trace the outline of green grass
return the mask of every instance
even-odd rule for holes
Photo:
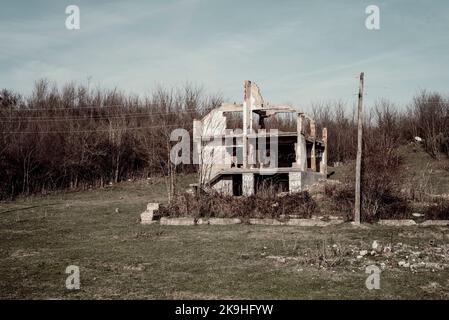
[[[322,249],[337,244],[340,248],[369,247],[373,240],[398,242],[425,247],[431,238],[439,245],[448,246],[448,236],[443,235],[444,228],[390,228],[375,226],[355,228],[348,224],[324,228],[308,228],[280,226],[255,226],[247,225],[182,227],[153,225],[140,225],[138,219],[147,202],[165,201],[165,187],[162,180],[123,183],[106,189],[74,193],[63,193],[42,197],[31,197],[0,204],[0,298],[13,299],[21,298],[42,299],[133,299],[201,299],[205,298],[282,299],[405,299],[409,298],[428,299],[447,298],[449,270],[413,274],[408,270],[400,269],[394,260],[381,275],[381,289],[369,291],[365,286],[365,265],[378,263],[377,258],[357,260],[350,255],[331,256],[327,248],[325,252],[333,262],[319,266]],[[72,291],[65,289],[65,268],[69,265],[80,266],[81,289]],[[282,263],[266,256],[294,257]],[[193,177],[182,178],[182,187],[193,181]],[[37,207],[19,210],[31,206]]]

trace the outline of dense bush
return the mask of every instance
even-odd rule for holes
[[[449,220],[449,200],[438,200],[434,205],[428,206],[424,213],[426,219],[435,220]]]
[[[197,195],[186,193],[175,196],[169,204],[161,205],[159,212],[163,216],[175,217],[186,216],[192,216],[196,218],[205,217],[234,218],[234,217],[245,218],[280,218],[286,215],[296,215],[302,218],[310,218],[317,209],[316,204],[307,191],[298,193],[282,194],[273,194],[270,196],[257,194],[246,197],[236,197],[224,195],[219,193],[201,194]]]
[[[407,200],[396,195],[390,191],[386,191],[381,184],[380,188],[384,190],[364,189],[362,196],[362,215],[361,217],[363,222],[373,222],[382,219],[401,219],[408,218],[410,213],[409,206]],[[354,202],[355,198],[354,187],[352,184],[343,184],[341,185],[327,185],[325,189],[325,193],[331,203],[331,207],[332,213],[343,215],[345,221],[352,221],[354,217]]]
[[[159,88],[147,97],[141,98],[125,94],[116,90],[90,89],[82,85],[68,84],[61,89],[43,80],[37,82],[33,93],[27,98],[6,90],[0,91],[0,199],[22,194],[27,194],[67,188],[79,188],[100,187],[108,183],[154,175],[167,175],[173,172],[192,172],[195,167],[186,165],[175,167],[168,161],[171,146],[169,133],[176,128],[183,128],[191,132],[193,120],[221,103],[220,96],[206,96],[201,89],[187,85],[183,88],[170,90]]]

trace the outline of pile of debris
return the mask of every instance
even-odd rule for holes
[[[374,264],[379,263],[384,269],[387,265],[394,268],[396,266],[401,268],[408,269],[412,272],[417,272],[421,270],[425,270],[434,272],[443,270],[449,268],[449,244],[443,244],[437,245],[432,239],[427,245],[410,245],[399,242],[393,245],[383,245],[379,242],[375,240],[369,250],[365,249],[353,248],[352,253],[356,258],[358,260],[368,260]]]
[[[449,244],[436,244],[432,240],[428,243],[421,245],[410,245],[399,242],[394,244],[383,244],[376,240],[374,240],[371,245],[362,246],[352,245],[342,246],[338,244],[319,246],[314,250],[310,248],[304,250],[300,250],[293,255],[284,256],[267,254],[266,247],[260,255],[279,264],[293,262],[297,264],[313,266],[323,269],[333,269],[337,267],[347,267],[363,270],[369,265],[378,265],[382,270],[389,269],[400,269],[409,271],[414,273],[419,272],[438,272],[449,268]]]

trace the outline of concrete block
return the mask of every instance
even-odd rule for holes
[[[449,224],[449,220],[427,220],[419,224],[421,226],[448,226]]]
[[[140,216],[141,220],[141,224],[151,224],[157,221],[153,220],[153,212],[151,211],[144,211]]]
[[[209,223],[208,219],[200,218],[196,221],[197,226],[198,225],[209,225]]]
[[[210,225],[223,225],[238,224],[242,223],[241,219],[237,218],[209,218],[208,221]]]
[[[310,219],[289,219],[287,223],[287,225],[296,226],[308,227],[321,226],[326,226],[331,224],[330,222],[320,221],[322,220]]]
[[[150,224],[156,222],[152,219],[154,219],[154,211],[157,211],[159,208],[159,203],[149,203],[147,204],[147,208],[140,216],[141,220],[141,224]]]
[[[148,203],[147,206],[147,210],[150,211],[150,210],[153,211],[159,210],[159,203]]]
[[[250,224],[259,225],[286,225],[286,222],[284,222],[274,219],[267,219],[269,218],[263,219],[256,219],[254,218],[249,220]]]
[[[183,226],[194,225],[196,224],[194,218],[172,218],[162,217],[160,220],[160,224],[162,225],[166,225]]]
[[[389,219],[387,220],[379,220],[378,224],[386,226],[415,226],[416,224],[416,222],[415,221],[410,219],[398,220]]]

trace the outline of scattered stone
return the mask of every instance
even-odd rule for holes
[[[265,257],[268,259],[271,259],[277,261],[275,262],[284,263],[288,261],[288,260],[292,261],[296,261],[300,260],[296,257],[290,257],[276,256],[270,255]]]
[[[340,248],[337,244],[333,244],[332,247],[332,249],[335,254],[339,254],[341,252]]]
[[[418,262],[420,263],[415,263],[410,266],[411,269],[414,270],[424,268],[426,267],[426,263],[424,262]]]
[[[142,264],[138,264],[137,266],[127,265],[124,266],[123,269],[129,271],[138,271],[140,272],[145,270],[145,266]]]
[[[380,253],[382,252],[382,248],[383,249],[381,244],[376,240],[374,240],[372,246],[372,248],[375,252]]]
[[[440,263],[430,262],[426,262],[425,264],[425,268],[428,269],[432,269],[432,271],[437,270],[444,270],[444,266],[439,264]]]
[[[359,255],[364,256],[368,254],[368,251],[366,250],[361,250],[359,253]]]

